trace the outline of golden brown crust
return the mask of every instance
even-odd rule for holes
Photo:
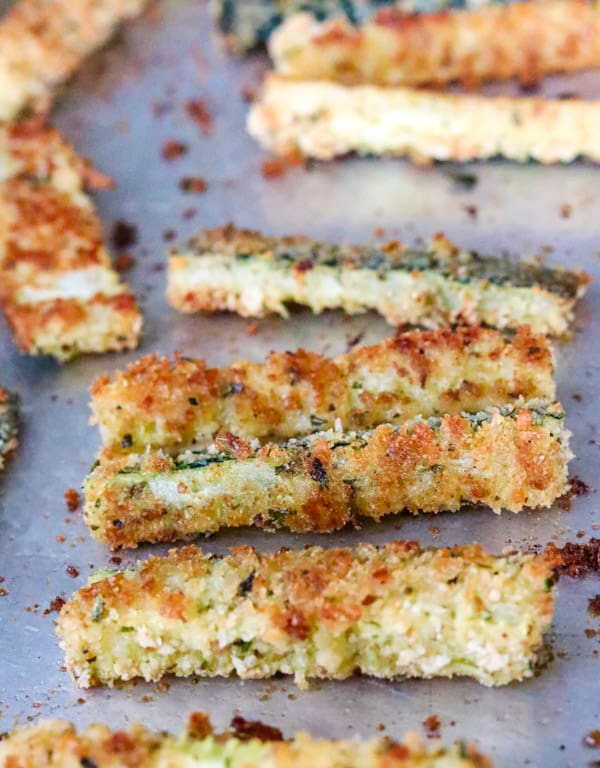
[[[549,506],[567,490],[567,466],[571,456],[561,405],[532,404],[523,408],[490,409],[474,415],[455,415],[408,422],[396,427],[386,424],[364,433],[320,433],[282,443],[268,443],[256,449],[230,433],[217,440],[215,449],[186,454],[174,460],[159,452],[102,459],[85,481],[85,520],[94,537],[114,547],[134,547],[145,541],[171,541],[230,527],[256,525],[272,529],[331,532],[363,517],[379,520],[385,515],[406,510],[412,514],[456,510],[466,503],[482,503],[497,512],[503,509],[519,512],[525,507]]]
[[[557,558],[516,553],[498,558],[485,554],[478,545],[445,549],[421,549],[416,541],[397,541],[378,548],[371,545],[324,550],[317,546],[263,555],[251,547],[234,547],[229,557],[215,558],[194,547],[172,550],[167,557],[152,557],[131,570],[103,577],[80,589],[62,609],[57,625],[68,668],[80,685],[87,686],[142,676],[153,681],[166,674],[210,676],[237,674],[244,678],[262,678],[281,672],[295,675],[299,682],[311,677],[342,679],[358,671],[379,677],[408,676],[418,677],[470,675],[487,684],[501,684],[530,675],[553,614],[553,570]]]
[[[209,368],[204,360],[177,356],[174,361],[149,354],[113,377],[102,376],[92,383],[93,423],[99,424],[105,448],[112,452],[137,452],[148,446],[173,453],[187,447],[206,447],[217,434],[229,431],[245,439],[278,440],[333,427],[337,423],[346,430],[371,428],[385,422],[398,423],[414,417],[473,411],[521,397],[554,400],[552,350],[545,337],[532,334],[523,327],[511,341],[496,331],[474,327],[451,330],[406,332],[374,345],[356,348],[333,359],[301,349],[295,352],[271,353],[263,364],[239,360],[224,368]]]
[[[97,352],[135,347],[141,328],[141,318],[134,299],[111,266],[109,255],[103,245],[101,226],[91,200],[83,190],[86,183],[105,185],[106,179],[93,171],[87,162],[78,157],[57,131],[47,127],[40,119],[0,128],[0,153],[7,171],[0,181],[0,303],[14,332],[19,348],[31,354],[51,354],[62,360],[83,352]]]
[[[231,732],[215,734],[205,713],[195,712],[190,717],[187,733],[175,738],[164,732],[154,734],[138,724],[126,730],[112,731],[104,725],[96,724],[78,732],[73,724],[65,721],[43,721],[35,725],[13,731],[0,744],[0,767],[5,768],[69,768],[75,759],[77,765],[105,768],[155,768],[160,764],[174,768],[226,763],[237,768],[304,768],[333,768],[342,764],[350,768],[416,768],[426,759],[428,766],[450,768],[492,768],[492,763],[473,746],[460,742],[446,749],[436,742],[425,745],[415,734],[407,734],[402,743],[382,738],[366,742],[313,739],[303,732],[288,740],[263,738],[274,730],[260,723],[247,723],[256,727],[258,736],[238,734],[237,725],[242,718],[233,718]],[[201,731],[197,733],[197,724],[201,724]]]
[[[140,13],[147,0],[17,0],[0,22],[0,122],[9,121],[17,117],[23,109],[28,107],[38,110],[47,109],[54,89],[73,75],[85,57],[105,43],[119,23]]]
[[[551,72],[567,72],[600,65],[600,15],[595,4],[584,0],[550,0],[550,2],[518,2],[507,4],[492,4],[473,10],[450,10],[412,15],[395,8],[384,8],[370,21],[357,28],[343,18],[318,22],[307,13],[289,19],[270,37],[269,48],[277,71],[297,79],[334,80],[347,84],[370,83],[376,85],[439,85],[458,80],[473,87],[485,80],[515,77],[528,84]]]

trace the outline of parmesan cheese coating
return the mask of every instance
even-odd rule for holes
[[[141,329],[141,317],[133,296],[112,267],[109,256],[102,243],[101,226],[91,200],[84,191],[85,185],[106,187],[109,181],[76,155],[59,133],[36,120],[0,128],[0,303],[20,349],[30,354],[49,354],[63,361],[81,353],[135,348]]]
[[[322,80],[298,81],[272,73],[266,79],[260,97],[251,107],[248,119],[248,131],[262,146],[278,155],[299,154],[306,157],[326,160],[353,152],[363,155],[404,155],[417,162],[482,160],[499,156],[518,162],[533,160],[543,163],[568,163],[578,158],[600,161],[600,102],[596,100],[494,97],[472,94],[454,94],[400,87],[365,85],[350,86]]]
[[[279,673],[293,676],[300,686],[310,678],[345,679],[356,672],[381,678],[414,677],[420,678],[468,676],[486,685],[501,685],[533,676],[552,617],[554,598],[552,557],[518,553],[495,558],[476,546],[421,550],[417,543],[399,541],[378,548],[363,543],[352,549],[322,549],[318,547],[260,555],[252,547],[235,547],[230,557],[216,558],[190,546],[165,557],[152,557],[133,569],[102,578],[77,591],[62,609],[57,625],[67,668],[79,686],[86,687],[140,677],[153,682],[165,675],[210,677],[236,675],[244,679],[269,677]]]
[[[436,235],[424,250],[415,250],[395,241],[375,246],[350,246],[317,242],[306,237],[266,237],[259,233],[229,227],[205,230],[188,243],[187,249],[173,252],[169,259],[167,298],[174,307],[184,312],[234,311],[245,317],[262,317],[271,313],[289,316],[286,304],[291,302],[309,307],[316,313],[337,308],[354,315],[374,309],[393,325],[408,323],[434,328],[455,324],[482,324],[503,328],[515,328],[528,324],[533,332],[560,336],[566,331],[577,299],[584,293],[590,277],[580,272],[546,268],[534,262],[515,262],[503,257],[490,257],[456,247],[442,235]]]
[[[98,424],[106,451],[114,453],[143,451],[147,447],[160,448],[173,455],[188,447],[207,448],[217,435],[230,431],[246,440],[280,440],[331,428],[368,429],[385,422],[399,423],[420,415],[426,417],[465,411],[475,412],[495,404],[538,398],[551,401],[555,399],[552,350],[546,338],[522,328],[512,340],[495,331],[474,327],[449,330],[405,332],[374,345],[356,348],[333,359],[306,350],[270,354],[264,363],[237,361],[224,368],[209,368],[204,360],[178,356],[173,361],[148,354],[111,378],[105,374],[92,384],[92,422]]]
[[[48,720],[13,731],[0,742],[0,768],[71,768],[83,766],[103,768],[213,768],[338,768],[342,765],[346,768],[492,768],[492,763],[473,746],[460,741],[447,749],[435,742],[425,745],[416,734],[408,733],[401,743],[383,737],[369,741],[312,739],[307,733],[298,733],[290,740],[264,740],[260,730],[273,730],[259,723],[255,724],[259,736],[239,737],[235,733],[213,734],[205,714],[198,712],[191,715],[187,732],[176,738],[163,732],[153,733],[136,724],[128,730],[111,731],[106,725],[94,724],[79,732],[68,721]]]
[[[375,519],[405,510],[411,513],[453,511],[468,503],[483,504],[498,513],[503,509],[519,512],[525,507],[547,507],[568,489],[567,466],[571,456],[562,406],[535,401],[523,407],[508,405],[471,414],[416,419],[398,426],[384,424],[369,432],[325,432],[256,448],[229,432],[207,450],[189,451],[174,460],[160,452],[101,459],[84,484],[85,498],[84,519],[94,537],[114,547],[133,547],[144,541],[167,541],[218,531],[221,527],[260,526],[270,529],[329,532],[365,517]]]
[[[276,70],[282,74],[300,80],[332,80],[349,85],[362,83],[385,86],[439,84],[460,81],[472,86],[486,80],[516,77],[525,83],[531,83],[552,72],[567,72],[600,65],[600,14],[595,4],[584,0],[550,0],[546,2],[515,2],[507,5],[493,4],[472,10],[447,10],[431,14],[407,15],[405,11],[393,7],[382,10],[362,26],[355,26],[343,16],[321,22],[309,13],[292,16],[273,32],[269,40],[269,50]]]
[[[119,23],[140,13],[147,0],[17,0],[0,22],[0,122],[7,122],[17,117],[24,108],[32,108],[39,111],[47,111],[55,88],[72,76],[84,58],[106,42]]]

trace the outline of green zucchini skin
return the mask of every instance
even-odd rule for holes
[[[11,453],[16,446],[19,421],[19,398],[17,394],[5,391],[0,388],[0,470],[3,465],[4,457]]]
[[[484,3],[467,0],[212,0],[212,11],[217,27],[225,36],[230,47],[237,52],[246,52],[264,43],[274,29],[288,17],[299,12],[310,12],[319,20],[334,17],[344,16],[352,23],[356,24],[369,18],[379,9],[392,5],[408,12],[430,12],[447,8],[478,7],[482,4],[496,0],[484,0]]]

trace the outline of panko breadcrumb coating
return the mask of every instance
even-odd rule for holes
[[[296,80],[273,73],[267,76],[260,95],[249,110],[248,131],[263,147],[278,155],[293,155],[325,160],[353,153],[364,155],[406,156],[417,162],[483,160],[500,156],[518,162],[533,160],[542,163],[569,163],[580,157],[600,163],[600,101],[592,100],[527,97],[494,97],[477,94],[444,93],[407,87],[385,87],[374,85],[351,86],[324,80]]]
[[[338,768],[341,764],[347,768],[492,768],[492,763],[473,746],[460,741],[445,749],[437,741],[426,745],[414,734],[407,734],[402,743],[383,737],[369,741],[313,739],[303,732],[286,741],[273,728],[237,717],[232,720],[232,733],[214,734],[205,713],[195,712],[190,717],[187,732],[176,738],[164,732],[154,733],[137,724],[126,730],[112,731],[104,725],[94,724],[78,732],[68,721],[50,720],[12,731],[0,743],[0,768],[70,768],[82,766],[86,768],[183,768],[311,768]]]
[[[400,9],[391,7],[379,11],[372,20],[356,27],[344,17],[320,21],[310,14],[292,16],[273,32],[269,40],[269,50],[276,70],[282,74],[300,80],[331,80],[350,85],[359,83],[386,86],[411,85],[442,85],[456,80],[472,86],[486,80],[516,77],[523,83],[531,84],[550,72],[565,72],[600,66],[600,13],[595,3],[584,0],[548,0],[544,2],[513,2],[506,5],[496,3],[472,10],[459,9],[429,14],[408,15]]]
[[[223,527],[255,526],[304,532],[331,532],[363,518],[377,519],[404,510],[411,513],[454,511],[466,504],[482,504],[499,513],[502,509],[518,512],[527,507],[547,507],[568,490],[569,434],[565,429],[562,406],[535,401],[524,406],[507,405],[476,412],[413,420],[398,426],[384,424],[369,432],[325,432],[256,447],[229,432],[206,450],[189,451],[174,459],[159,451],[101,459],[84,483],[85,498],[84,519],[94,537],[114,547],[133,547],[142,542],[170,541],[217,531]]]
[[[543,655],[544,635],[552,620],[554,600],[553,557],[518,553],[497,557],[487,554],[477,545],[447,549],[421,549],[417,543],[398,541],[377,548],[363,543],[354,548],[286,550],[273,554],[260,554],[251,547],[235,547],[227,558],[205,555],[194,546],[172,551],[165,557],[152,557],[131,570],[102,575],[78,591],[62,608],[57,625],[67,669],[81,688],[137,678],[155,681],[167,674],[206,677],[237,675],[244,679],[267,678],[279,673],[293,675],[300,686],[311,678],[343,679],[358,673],[382,678],[413,677],[421,678],[467,676],[487,685],[501,685],[532,676]]]
[[[114,270],[102,241],[101,225],[91,200],[84,190],[85,186],[106,186],[107,180],[74,152],[58,132],[35,120],[0,128],[0,303],[20,349],[30,354],[48,354],[64,361],[81,353],[135,348],[141,329],[141,316],[133,296]]]
[[[374,345],[359,347],[332,359],[301,349],[295,352],[271,353],[263,364],[242,360],[221,368],[209,368],[204,360],[176,355],[175,360],[150,354],[111,376],[103,375],[92,383],[92,423],[97,423],[107,453],[141,452],[147,447],[164,450],[172,455],[189,447],[206,448],[217,436],[229,431],[244,439],[279,440],[337,427],[347,430],[371,428],[385,422],[400,423],[420,414],[425,417],[464,411],[475,412],[495,404],[538,398],[551,401],[555,399],[552,350],[545,336],[532,334],[524,327],[511,339],[492,329],[473,327],[450,330],[404,332]]]

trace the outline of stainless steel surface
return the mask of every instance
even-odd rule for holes
[[[222,726],[235,710],[272,722],[289,734],[300,727],[322,736],[372,735],[381,722],[389,735],[420,728],[422,720],[434,712],[441,718],[443,739],[476,738],[501,766],[582,766],[600,755],[582,745],[584,734],[600,726],[598,638],[585,637],[585,628],[600,629],[600,620],[587,616],[587,598],[600,591],[600,579],[561,582],[556,614],[553,663],[537,679],[498,690],[464,681],[383,682],[367,679],[321,684],[299,692],[288,679],[260,682],[170,680],[167,686],[139,684],[112,690],[79,691],[61,669],[62,659],[53,631],[55,614],[44,614],[54,596],[68,596],[95,569],[106,564],[112,554],[89,538],[79,512],[68,513],[62,494],[69,487],[78,487],[98,448],[97,430],[88,427],[88,385],[94,376],[120,368],[143,353],[180,351],[205,356],[214,366],[242,356],[260,360],[268,350],[303,346],[332,354],[344,350],[349,339],[364,332],[365,343],[384,337],[391,330],[375,316],[348,319],[333,313],[317,318],[297,313],[289,323],[278,319],[257,322],[257,334],[249,335],[247,321],[234,317],[180,316],[165,305],[165,230],[175,229],[179,241],[200,228],[231,221],[271,233],[302,232],[318,237],[369,242],[376,228],[411,242],[441,230],[467,247],[526,255],[543,252],[546,262],[581,266],[597,277],[577,316],[575,341],[557,347],[559,391],[567,411],[577,457],[571,471],[590,484],[598,483],[600,463],[599,335],[600,271],[600,169],[584,165],[548,168],[495,163],[468,167],[480,179],[473,191],[458,191],[443,166],[421,170],[401,161],[353,160],[289,171],[283,179],[264,180],[260,171],[264,156],[245,134],[241,87],[255,83],[261,60],[231,61],[212,46],[206,10],[202,2],[169,0],[129,27],[117,44],[90,61],[57,110],[56,121],[77,147],[118,180],[118,189],[95,197],[108,231],[118,217],[138,224],[137,264],[128,276],[145,309],[145,334],[138,353],[82,359],[66,367],[17,355],[4,328],[0,328],[0,382],[21,392],[23,405],[22,444],[0,480],[0,574],[8,594],[0,599],[0,731],[38,717],[67,717],[82,725],[100,719],[114,726],[138,720],[152,727],[178,730],[191,709],[206,708]],[[396,537],[417,538],[426,546],[478,541],[489,549],[574,540],[579,530],[594,534],[599,496],[591,494],[574,499],[572,509],[497,516],[483,510],[413,519],[403,516],[331,537],[276,535],[241,530],[210,539],[204,546],[218,552],[245,541],[270,550],[286,545],[380,542]],[[600,94],[600,72],[551,81],[547,90]],[[204,136],[185,114],[184,104],[191,98],[204,98],[215,120],[211,136]],[[161,158],[162,141],[173,138],[189,142],[190,154],[169,164]],[[204,196],[185,195],[177,184],[184,175],[203,176],[210,187]],[[157,549],[149,547],[121,555],[124,564]],[[66,574],[69,564],[79,569],[77,579]],[[573,207],[569,218],[560,215],[565,203]]]

